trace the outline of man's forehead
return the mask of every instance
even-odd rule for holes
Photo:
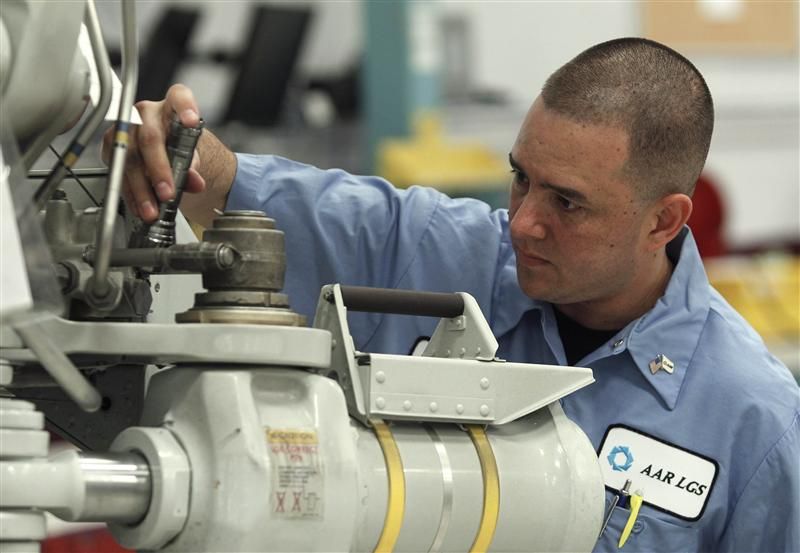
[[[576,122],[535,103],[528,115],[510,154],[516,169],[522,170],[528,177],[555,185],[573,189],[583,194],[588,198],[603,201],[612,197],[622,199],[633,191],[626,170],[629,139],[627,133],[617,127]]]
[[[543,154],[548,154],[570,162],[578,163],[589,160],[600,163],[610,170],[622,168],[628,158],[630,139],[628,132],[619,126],[579,121],[548,109],[538,100],[528,112],[512,149],[515,159],[521,163],[525,163],[526,158]]]

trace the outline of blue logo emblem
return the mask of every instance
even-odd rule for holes
[[[623,472],[629,470],[633,464],[634,458],[628,447],[629,446],[615,446],[607,456],[608,461],[613,470]]]

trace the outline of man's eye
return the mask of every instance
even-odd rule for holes
[[[528,179],[526,175],[517,169],[512,168],[510,172],[513,176],[513,181],[514,185],[520,188],[526,188],[528,184]]]
[[[573,212],[581,208],[579,205],[565,197],[557,195],[556,200],[560,208],[564,211],[569,212]]]

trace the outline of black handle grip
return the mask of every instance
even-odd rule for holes
[[[464,311],[464,300],[459,294],[449,293],[421,292],[419,291],[340,285],[344,306],[353,311],[372,312],[450,318],[462,315]],[[331,294],[329,301],[333,299]]]

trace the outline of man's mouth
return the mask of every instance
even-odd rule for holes
[[[523,265],[529,267],[539,267],[550,263],[549,261],[535,254],[525,252],[521,250],[517,249],[516,252],[517,260]]]

